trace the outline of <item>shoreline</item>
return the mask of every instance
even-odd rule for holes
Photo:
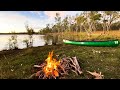
[[[14,35],[12,34],[19,35],[29,35],[26,33],[0,33],[0,35]],[[44,34],[35,33],[32,35],[42,35]]]

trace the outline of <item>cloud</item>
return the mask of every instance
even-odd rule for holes
[[[26,31],[25,26],[25,22],[28,21],[28,24],[36,31],[37,31],[41,28],[43,28],[47,25],[45,24],[52,24],[56,23],[53,21],[55,21],[54,17],[56,16],[56,13],[60,13],[60,16],[63,18],[68,15],[74,15],[78,12],[74,11],[0,11],[0,33],[3,32],[9,32],[13,31],[20,32],[24,32]]]
[[[18,32],[25,32],[26,31],[25,26],[25,22],[28,21],[29,26],[30,26],[34,29],[36,30],[34,31],[38,31],[41,27],[42,28],[46,26],[46,24],[54,22],[52,21],[54,20],[50,19],[45,18],[47,19],[41,19],[34,17],[30,16],[32,17],[28,17],[27,15],[22,15],[21,12],[17,11],[0,11],[0,33],[3,32],[9,32],[13,31]],[[38,14],[38,12],[37,12],[33,12],[31,13]],[[30,14],[28,10],[28,12],[26,11],[29,15]]]
[[[20,15],[16,12],[4,11],[6,12],[0,12],[0,21],[3,22],[9,23],[14,22],[18,22],[18,18],[19,19],[19,23],[20,22],[27,19],[26,18],[25,16]]]
[[[28,23],[29,21],[29,25],[33,28],[37,30],[42,28],[46,27],[46,24],[50,24],[54,23],[54,20],[52,19],[42,19],[44,20],[38,19],[33,18],[35,19],[31,18],[29,18]]]
[[[36,14],[40,15],[42,11],[28,11],[34,14]]]
[[[59,13],[61,17],[65,17],[64,16],[66,12],[67,11],[44,11],[44,12],[48,17],[53,18],[56,16],[56,13]]]
[[[3,12],[4,11],[0,12],[0,26],[1,24],[0,28],[0,32],[10,32],[14,30],[17,31],[24,31],[24,26],[23,28],[24,23],[27,19],[25,16],[19,15],[19,13],[15,11],[13,12],[7,11]]]

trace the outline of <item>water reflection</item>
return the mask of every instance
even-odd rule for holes
[[[8,43],[9,39],[12,35],[0,35],[0,51],[6,49],[7,49],[8,51],[9,47]],[[45,41],[44,35],[33,35],[33,47],[42,46],[44,46],[46,42]],[[26,48],[26,46],[24,42],[23,44],[23,40],[28,39],[29,39],[28,35],[17,35],[17,39],[18,43],[17,41],[18,47],[20,49]],[[49,44],[50,46],[52,42],[52,41],[50,39]]]

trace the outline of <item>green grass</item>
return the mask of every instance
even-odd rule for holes
[[[50,53],[53,49],[55,55],[60,55],[61,58],[64,54],[71,57],[76,56],[83,71],[83,74],[78,76],[71,72],[66,78],[71,79],[85,79],[88,77],[88,73],[86,71],[95,71],[99,72],[101,71],[104,76],[105,79],[120,79],[120,54],[120,46],[118,47],[87,47],[83,46],[65,45],[58,45],[54,46],[45,46],[30,48],[25,49],[21,50],[2,51],[0,53],[0,79],[26,79],[30,77],[30,75],[34,73],[33,65],[36,64],[42,63],[47,58],[48,54],[49,51]]]

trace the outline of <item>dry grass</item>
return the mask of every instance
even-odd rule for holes
[[[78,41],[85,40],[112,40],[116,39],[120,40],[120,31],[119,30],[116,30],[107,32],[104,34],[103,31],[97,31],[92,33],[91,36],[92,37],[88,37],[87,33],[85,32],[81,32],[75,33],[77,32],[71,32],[57,33],[58,34],[54,33],[50,35],[56,36],[55,35],[59,36],[59,42],[58,40],[59,44],[61,42],[62,44],[62,40],[65,39]]]

